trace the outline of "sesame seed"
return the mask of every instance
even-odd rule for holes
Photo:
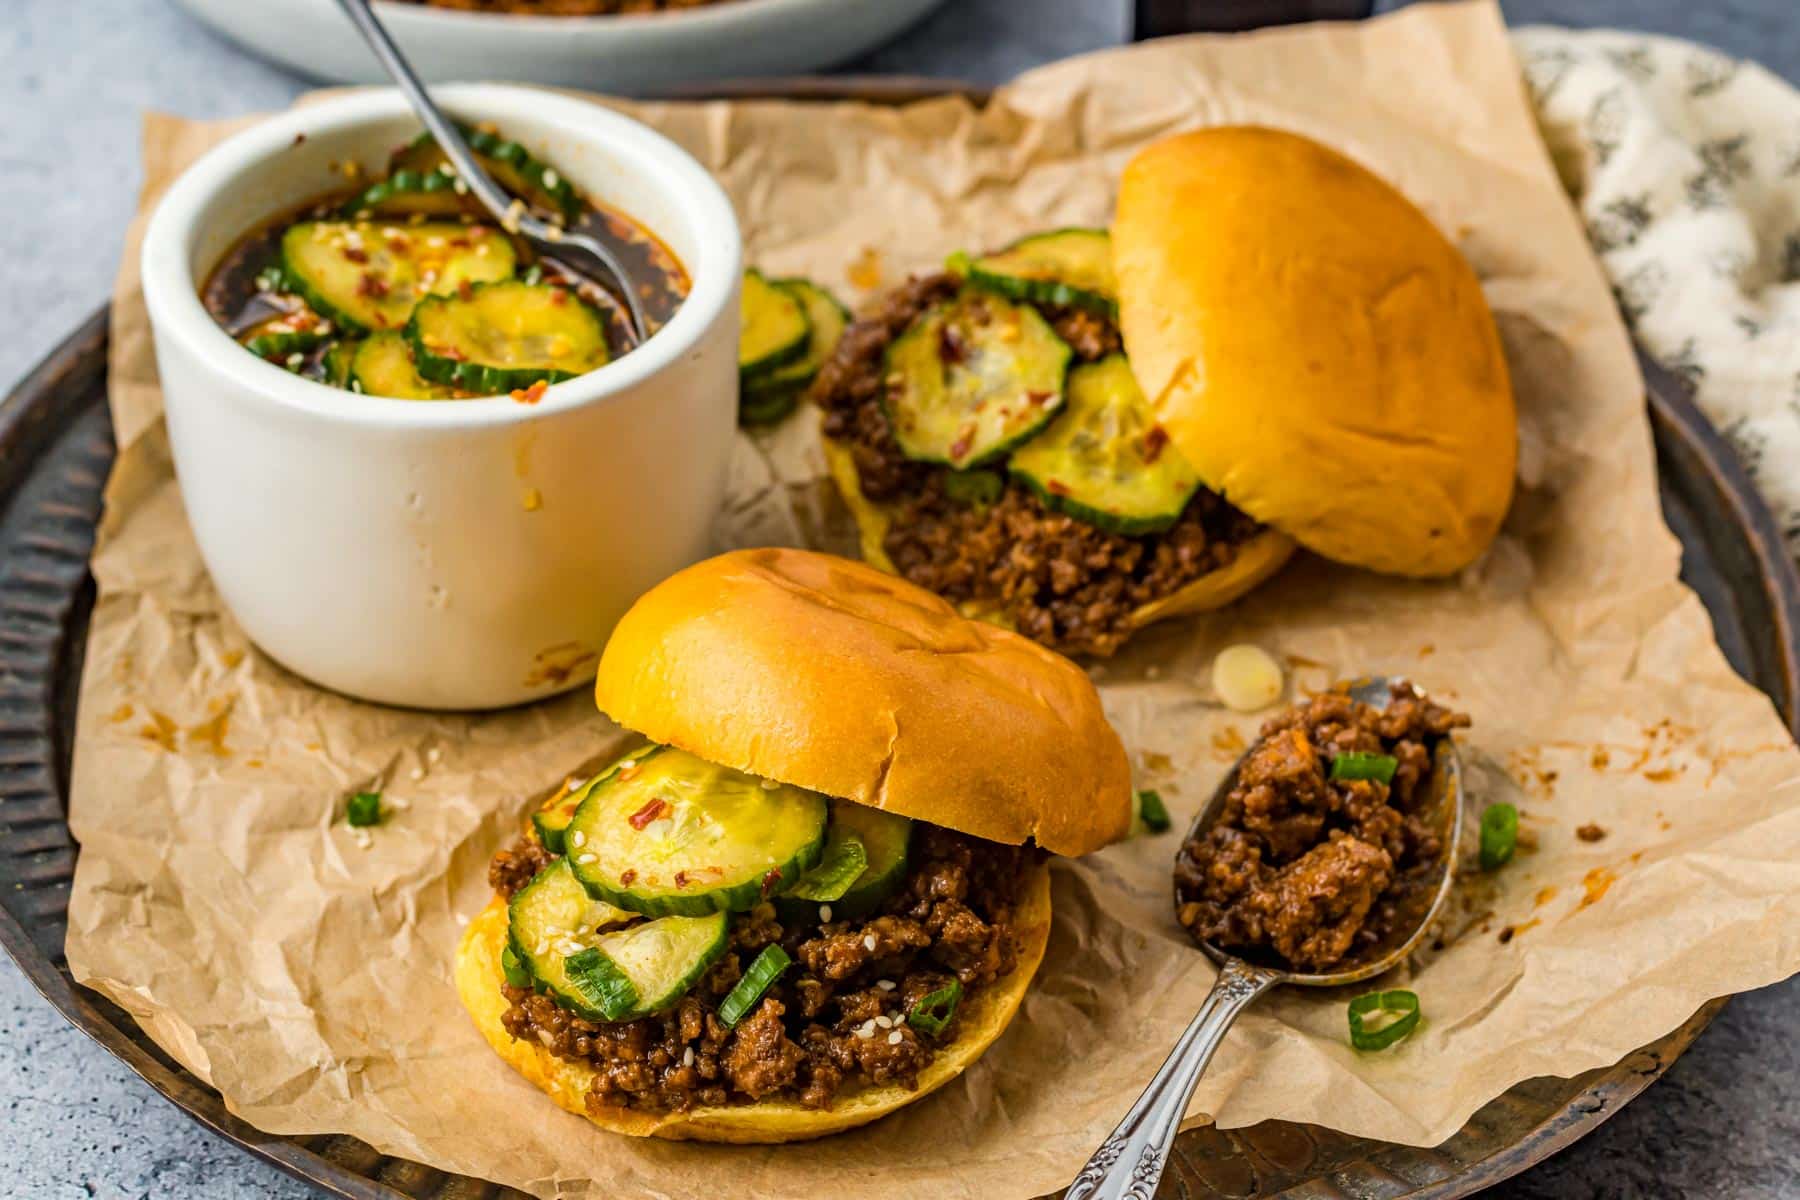
[[[586,865],[597,861],[597,856],[592,852],[578,855],[575,861],[579,864]]]
[[[565,786],[566,790],[570,792],[578,791],[585,786],[586,781],[583,779],[572,778],[566,781]]]
[[[695,1052],[692,1046],[687,1046],[684,1051],[682,1061],[684,1066],[691,1067],[695,1061]]]
[[[549,949],[549,943],[547,938],[539,941],[534,950],[534,955],[541,956],[547,954]]]
[[[832,907],[828,904],[824,904],[819,907],[819,918],[821,923],[829,923],[832,918]]]
[[[434,747],[427,750],[427,761],[434,763],[438,761],[441,757],[441,749]]]
[[[586,843],[585,833],[580,830],[575,830],[570,836],[570,843],[578,849]]]
[[[866,1025],[857,1028],[854,1032],[854,1036],[862,1040],[868,1040],[872,1038],[873,1034],[873,1029]]]
[[[888,1029],[893,1027],[894,1023],[892,1018],[885,1014],[881,1014],[874,1018],[876,1025],[883,1029]]]
[[[889,992],[895,990],[897,986],[895,982],[891,980],[883,979],[877,981],[876,987],[882,991]]]
[[[563,231],[560,226],[553,223],[545,226],[543,235],[545,240],[555,243],[560,242],[564,235]]]
[[[873,933],[865,935],[863,942],[864,948],[871,952],[876,951],[877,941]]]
[[[620,763],[618,769],[621,771],[626,771],[635,768],[637,762],[633,759],[626,759]]]
[[[459,177],[453,182],[453,191],[459,195],[467,195],[469,191],[468,185]]]
[[[901,1031],[897,1029],[889,1034],[888,1041],[889,1045],[899,1045],[903,1040],[903,1035]]]
[[[771,791],[778,790],[782,785],[777,781],[766,779],[760,781],[761,786],[764,790]]]
[[[424,779],[424,772],[422,768],[413,768],[409,774],[410,780],[417,781]]]
[[[552,1035],[548,1030],[538,1030],[538,1037],[544,1046],[549,1048],[554,1046],[554,1039]]]
[[[554,189],[560,184],[560,178],[557,172],[553,169],[549,168],[545,168],[542,174],[542,180],[543,186],[547,189]]]

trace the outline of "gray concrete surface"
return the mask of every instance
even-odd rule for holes
[[[8,114],[0,157],[0,258],[9,276],[0,294],[0,381],[14,380],[102,300],[110,286],[126,218],[133,207],[137,118],[145,107],[211,117],[279,107],[305,85],[224,44],[162,0],[8,0],[0,29],[0,111]],[[1735,1000],[1691,1052],[1640,1100],[1580,1144],[1491,1194],[1511,1198],[1800,1197],[1800,983],[1791,982]],[[200,1130],[50,1009],[8,961],[0,961],[0,1195],[40,1198],[306,1197],[309,1189]],[[952,0],[940,14],[856,68],[994,81],[1042,61],[1119,41],[1126,27],[1127,0]],[[1800,80],[1800,13],[1793,0],[1502,0],[1511,21],[1636,27],[1704,40]]]

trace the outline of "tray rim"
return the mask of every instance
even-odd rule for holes
[[[231,1115],[218,1092],[178,1065],[168,1066],[132,1039],[86,997],[95,995],[71,981],[65,965],[42,953],[24,926],[7,910],[0,907],[0,943],[31,984],[66,1020],[89,1036],[196,1123],[294,1177],[352,1200],[389,1200],[406,1194],[323,1157],[292,1136],[266,1133]],[[1790,732],[1800,739],[1800,578],[1774,519],[1728,445],[1689,398],[1683,382],[1640,356],[1653,428],[1707,466],[1713,504],[1742,532],[1760,568],[1757,577],[1780,651],[1778,704]],[[1488,1187],[1548,1158],[1592,1131],[1655,1081],[1686,1050],[1730,999],[1722,996],[1707,1003],[1668,1035],[1593,1073],[1595,1078],[1511,1142],[1451,1175],[1406,1194],[1419,1200],[1448,1200]],[[946,80],[898,76],[843,76],[756,80],[712,85],[683,94],[681,99],[768,99],[792,101],[857,101],[885,105],[959,96],[979,106],[991,91]],[[44,420],[43,403],[110,350],[110,309],[103,304],[14,385],[0,404],[0,446],[10,450],[27,423]],[[55,780],[66,804],[67,780]]]

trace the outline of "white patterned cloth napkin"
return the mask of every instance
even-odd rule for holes
[[[1792,552],[1800,553],[1800,92],[1766,70],[1692,43],[1639,34],[1532,27],[1516,32],[1515,42],[1547,141],[1636,338],[1653,358],[1694,385],[1699,405],[1739,454],[1770,506]]]

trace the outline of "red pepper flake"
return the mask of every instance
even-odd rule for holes
[[[357,295],[366,298],[379,298],[384,297],[388,294],[390,289],[388,283],[373,272],[366,272],[360,277],[357,287]]]
[[[345,259],[353,263],[362,264],[369,262],[367,251],[359,247],[346,247],[342,252]]]
[[[457,292],[459,299],[466,301],[470,300],[472,296],[473,288],[471,281],[466,278],[459,280],[457,284]]]
[[[564,305],[568,302],[569,294],[565,289],[558,287],[553,287],[550,293],[549,302],[554,306],[560,307]]]
[[[535,404],[539,402],[547,390],[548,385],[546,381],[540,380],[530,385],[528,389],[514,389],[509,396],[516,402],[524,404]],[[620,778],[624,778],[623,772]]]
[[[772,868],[763,878],[761,882],[761,895],[765,898],[772,894],[782,881],[783,876],[780,868]]]
[[[410,240],[402,236],[396,235],[385,239],[389,250],[398,255],[406,253],[410,247]]]
[[[1041,407],[1053,397],[1054,393],[1047,391],[1030,390],[1026,395],[1028,402],[1035,407]]]
[[[950,447],[950,454],[953,461],[962,459],[970,449],[976,431],[974,425],[963,427],[957,438]]]
[[[668,807],[666,801],[661,798],[654,798],[628,818],[628,822],[636,831],[642,831]]]
[[[1070,488],[1065,484],[1056,480],[1050,480],[1045,485],[1048,491],[1057,496],[1062,497],[1067,497],[1070,493]]]
[[[1158,424],[1152,427],[1145,435],[1143,441],[1143,457],[1146,465],[1153,465],[1158,459],[1170,441],[1169,434]]]
[[[621,886],[629,886],[637,879],[637,872],[633,869],[627,869],[621,873],[619,878]]]
[[[685,888],[689,881],[689,874],[684,870],[678,870],[674,876],[674,883],[677,888]]]

